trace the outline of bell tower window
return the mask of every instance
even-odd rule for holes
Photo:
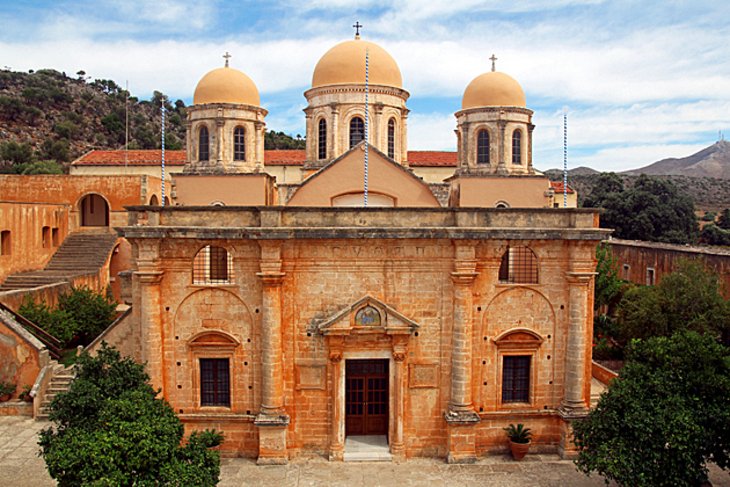
[[[234,131],[234,161],[245,161],[245,129],[242,127],[237,127]]]
[[[388,148],[387,146],[388,156],[392,159],[394,159],[395,153],[395,119],[391,118],[388,123]]]
[[[362,118],[358,117],[353,117],[350,122],[350,132],[349,136],[350,142],[350,149],[356,145],[364,139],[364,123]]]
[[[490,164],[490,139],[488,131],[485,129],[483,129],[478,132],[477,139],[477,164]]]
[[[512,164],[522,164],[521,149],[522,145],[520,140],[522,139],[520,130],[515,130],[513,134],[512,141]]]
[[[325,119],[320,119],[318,126],[318,160],[326,159],[327,153],[327,124]]]
[[[203,126],[200,130],[199,134],[199,138],[198,151],[199,149],[198,157],[199,161],[209,161],[209,135],[207,127]]]

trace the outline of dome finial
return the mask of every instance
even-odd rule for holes
[[[491,71],[494,72],[496,71],[496,61],[498,58],[494,55],[496,54],[491,54],[493,55],[489,58],[492,62]]]
[[[226,51],[224,55],[222,56],[225,60],[225,67],[229,67],[229,58],[233,57],[228,53],[230,52]]]
[[[356,29],[355,39],[360,39],[360,34],[359,30],[364,26],[360,24],[359,25],[359,21],[355,21],[357,22],[351,26]]]

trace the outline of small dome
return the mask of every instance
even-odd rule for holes
[[[207,73],[198,83],[194,93],[193,104],[224,103],[244,104],[256,106],[260,106],[260,98],[258,90],[255,84],[247,75],[240,71],[229,67],[224,67],[215,69]]]
[[[358,38],[340,43],[327,51],[317,64],[313,73],[312,88],[329,85],[340,84],[365,84],[365,53],[367,48],[369,61],[369,84],[383,85],[402,88],[402,79],[400,70],[396,62],[390,54],[378,45]]]
[[[466,88],[462,100],[462,109],[481,107],[500,106],[526,107],[526,103],[525,94],[518,82],[508,75],[501,72],[488,72],[477,76]]]

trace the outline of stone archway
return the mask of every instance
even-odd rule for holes
[[[106,200],[100,195],[95,193],[91,193],[84,196],[79,202],[80,220],[81,227],[94,226],[109,226],[109,206]]]

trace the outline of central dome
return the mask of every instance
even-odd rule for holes
[[[501,106],[526,107],[526,101],[524,92],[519,83],[507,74],[492,71],[482,74],[477,77],[466,87],[462,100],[462,109],[482,107]]]
[[[195,90],[192,104],[223,103],[243,104],[255,106],[260,106],[260,98],[258,90],[255,84],[247,75],[240,71],[226,66],[226,67],[214,69],[206,74],[199,82]]]
[[[392,56],[377,44],[359,39],[355,39],[338,44],[325,53],[316,66],[313,74],[312,83],[313,88],[330,85],[341,84],[365,84],[365,59],[366,49],[368,50],[369,66],[369,83],[376,85],[383,85],[402,88],[402,79],[400,69]]]

